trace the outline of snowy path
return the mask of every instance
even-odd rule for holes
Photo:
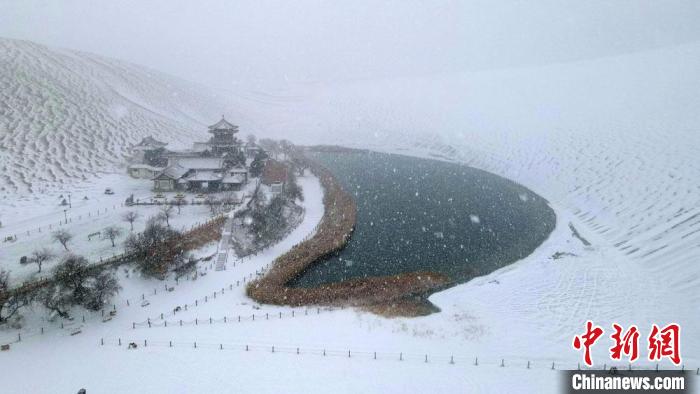
[[[224,225],[220,242],[219,241],[218,252],[216,258],[216,271],[222,271],[226,269],[226,264],[228,259],[230,255],[236,255],[233,251],[230,243],[232,234],[233,226],[233,211],[228,216]]]

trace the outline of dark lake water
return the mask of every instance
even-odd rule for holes
[[[546,239],[555,226],[555,214],[544,199],[518,184],[493,174],[462,165],[434,160],[371,152],[312,153],[310,154],[333,172],[346,190],[353,194],[357,204],[357,220],[355,232],[345,249],[311,267],[293,282],[292,286],[307,287],[350,279],[420,271],[430,271],[445,274],[455,281],[464,282],[474,277],[489,273],[528,255]]]

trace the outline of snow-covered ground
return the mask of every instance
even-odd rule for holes
[[[68,244],[69,252],[85,256],[91,263],[123,252],[123,242],[131,231],[131,224],[123,220],[124,213],[132,211],[139,215],[133,224],[135,232],[142,231],[148,219],[158,216],[162,206],[152,205],[124,206],[125,199],[133,194],[134,200],[149,201],[156,195],[151,191],[153,182],[143,179],[134,179],[124,173],[105,175],[71,190],[72,207],[60,205],[63,199],[68,200],[68,193],[64,191],[55,191],[38,196],[32,201],[17,201],[3,204],[0,209],[3,219],[3,226],[0,230],[0,240],[11,237],[17,241],[0,241],[0,267],[10,272],[12,282],[16,283],[50,274],[51,268],[61,260],[61,256],[68,252],[51,236],[57,229],[67,230],[73,237]],[[182,205],[179,211],[174,207],[169,221],[171,227],[180,232],[211,219],[211,209],[206,205]],[[56,257],[42,266],[42,273],[38,275],[36,264],[20,265],[20,256],[30,256],[33,251],[47,247]],[[113,248],[110,239],[101,235],[107,226],[116,226],[120,231]],[[192,193],[185,193],[186,202],[203,201]],[[241,195],[251,192],[255,184],[249,183],[245,189],[237,193]],[[104,190],[109,187],[114,191],[113,195],[104,195]],[[172,199],[175,193],[162,193],[165,198]]]
[[[558,226],[547,241],[528,258],[484,277],[431,296],[443,312],[420,318],[386,319],[356,310],[309,311],[265,306],[256,306],[243,295],[242,277],[249,278],[312,230],[321,214],[320,190],[313,178],[300,178],[306,197],[304,222],[287,240],[255,258],[176,286],[173,293],[160,292],[164,284],[123,279],[116,320],[103,324],[98,316],[88,318],[82,334],[70,336],[67,330],[48,329],[44,335],[29,336],[0,357],[0,367],[9,375],[7,392],[71,392],[84,385],[89,390],[116,392],[303,392],[307,391],[424,392],[557,392],[559,375],[549,368],[575,367],[581,356],[570,347],[573,336],[583,331],[587,318],[609,330],[611,322],[638,325],[645,335],[651,323],[679,322],[683,328],[682,353],[687,370],[700,367],[700,224],[700,163],[696,157],[700,147],[700,43],[650,51],[532,68],[300,87],[249,102],[238,110],[255,119],[266,134],[302,143],[335,143],[463,162],[522,183],[550,201],[558,216]],[[198,298],[198,305],[168,318],[169,322],[200,320],[205,324],[131,329],[133,322],[141,322]],[[24,159],[8,135],[2,137],[3,156]],[[593,348],[596,365],[610,364],[605,341]],[[119,339],[150,342],[133,351],[113,344]],[[28,104],[23,118],[33,127],[44,124]],[[34,167],[61,168],[74,160],[44,160]],[[41,152],[50,158],[62,152],[24,144],[24,152]],[[142,294],[151,294],[158,287],[147,308],[134,307]],[[584,246],[569,230],[570,222],[592,246]],[[237,324],[236,317],[254,314],[259,318]],[[128,141],[157,131],[136,130]],[[28,364],[42,369],[42,379],[36,379]],[[206,324],[225,315],[233,323]],[[66,152],[82,152],[82,145],[67,145]],[[58,140],[79,140],[80,131]],[[551,259],[559,251],[577,255]],[[31,195],[4,186],[21,198]],[[328,348],[328,356],[308,353]],[[5,184],[20,184],[18,174]],[[43,322],[27,321],[34,330]],[[22,86],[13,76],[2,78]],[[2,332],[3,337],[12,338],[15,332]],[[126,299],[138,300],[125,307]]]

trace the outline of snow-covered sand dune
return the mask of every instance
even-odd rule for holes
[[[121,166],[129,145],[148,135],[177,144],[186,144],[203,135],[203,126],[219,118],[226,108],[215,94],[200,86],[141,67],[91,54],[51,48],[25,41],[0,38],[0,153],[0,195],[16,198],[92,178],[98,172],[110,172]]]
[[[700,132],[700,43],[657,50],[534,68],[356,82],[331,86],[309,85],[271,93],[237,92],[240,112],[267,134],[301,143],[333,143],[461,161],[522,183],[548,199],[558,214],[557,230],[532,256],[489,275],[431,296],[443,312],[415,319],[386,319],[353,310],[336,311],[305,320],[275,320],[264,326],[205,326],[132,329],[131,323],[222,287],[245,273],[252,275],[298,239],[290,237],[272,251],[234,269],[209,275],[152,301],[151,308],[121,308],[115,322],[89,321],[83,334],[73,337],[51,326],[51,335],[31,337],[12,348],[10,376],[25,377],[11,382],[10,392],[19,392],[29,380],[37,393],[82,386],[125,391],[146,387],[155,392],[242,390],[246,391],[347,391],[353,386],[368,392],[414,391],[557,392],[557,375],[548,366],[575,368],[582,356],[570,349],[572,337],[583,330],[586,318],[609,329],[609,323],[636,324],[645,336],[651,323],[680,322],[683,328],[682,351],[687,369],[700,367],[700,196]],[[2,183],[6,194],[29,190],[22,179],[34,176],[72,178],[117,165],[119,154],[107,150],[151,133],[161,138],[190,138],[188,125],[208,121],[191,115],[214,108],[193,98],[199,90],[173,97],[154,89],[150,77],[128,81],[122,72],[96,66],[100,76],[86,82],[91,72],[72,73],[93,55],[66,53],[24,43],[0,41],[4,52],[18,55],[1,57],[14,71],[7,73],[3,62],[2,92],[16,91],[8,101],[3,95],[2,112],[25,111],[26,116],[2,116],[0,125],[11,124],[18,135],[53,135],[32,106],[61,115],[64,132],[36,146],[2,133],[2,163],[10,177]],[[136,351],[97,345],[101,337],[192,341],[334,346],[339,349],[383,350],[460,356],[458,364],[437,363],[377,362],[358,358],[314,358],[302,356],[198,349],[193,350],[150,347]],[[179,316],[188,319],[244,313],[289,312],[288,308],[251,305],[240,288]],[[19,365],[45,354],[62,367],[53,369],[48,380],[32,380]],[[117,303],[151,289],[151,284],[131,277]],[[607,342],[594,347],[594,359],[599,366],[609,361]],[[321,200],[307,199],[307,225],[299,227],[298,240],[314,225],[309,210]],[[76,359],[96,361],[95,367],[65,375]],[[33,89],[62,92],[60,107],[43,94],[24,94]],[[113,101],[130,109],[122,117],[103,114]],[[89,100],[80,100],[81,82],[100,87]],[[126,361],[119,379],[109,368],[115,359]],[[144,383],[145,370],[163,379],[167,384]],[[305,379],[310,370],[328,375],[320,380]],[[569,228],[570,222],[591,245],[587,247]],[[218,382],[212,375],[228,376],[235,367],[235,378]],[[116,94],[105,80],[129,90]],[[90,142],[93,130],[88,125],[99,125],[100,135]],[[50,68],[55,78],[42,77],[41,68]],[[285,387],[284,379],[296,379],[296,388]],[[99,140],[100,152],[85,153]],[[552,259],[556,251],[575,254]],[[95,101],[101,110],[85,111]],[[645,356],[644,338],[640,338],[641,356]],[[470,360],[477,355],[481,363],[477,368]],[[147,133],[135,125],[149,125]],[[204,365],[208,373],[194,373]],[[10,167],[11,159],[24,166]],[[27,319],[42,319],[31,312]],[[106,352],[95,360],[96,350]]]

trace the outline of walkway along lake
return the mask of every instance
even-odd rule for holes
[[[547,238],[555,226],[555,214],[545,200],[524,187],[499,176],[459,164],[392,154],[358,151],[306,153],[310,158],[318,161],[332,172],[345,190],[354,197],[357,208],[355,229],[346,247],[310,266],[287,285],[298,288],[308,288],[345,281],[415,272],[429,272],[446,276],[453,282],[460,283],[488,273],[527,256]]]

